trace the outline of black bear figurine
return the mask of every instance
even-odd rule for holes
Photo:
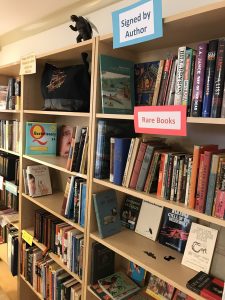
[[[83,17],[81,16],[71,15],[71,21],[74,22],[75,22],[75,26],[71,25],[69,27],[74,31],[78,31],[79,34],[76,39],[78,44],[80,42],[83,40],[84,41],[92,38],[92,34],[93,34],[92,28],[88,21]]]

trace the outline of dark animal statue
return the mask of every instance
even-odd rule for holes
[[[90,24],[85,18],[81,16],[71,15],[71,21],[74,22],[75,22],[75,26],[71,25],[69,27],[74,31],[78,31],[79,34],[78,35],[76,39],[78,43],[82,41],[84,41],[92,38],[92,34],[93,34],[92,28]]]

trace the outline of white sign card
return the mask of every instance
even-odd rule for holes
[[[21,57],[20,68],[20,73],[18,74],[22,75],[35,74],[36,72],[36,58],[34,53],[30,53],[23,57]]]

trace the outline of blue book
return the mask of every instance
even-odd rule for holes
[[[70,219],[71,218],[73,217],[74,205],[74,188],[75,176],[71,176],[69,192],[68,194],[66,206],[65,211],[65,217]]]
[[[80,206],[81,204],[80,215],[80,226],[84,227],[85,221],[85,217],[86,201],[86,190],[87,186],[86,183],[81,183],[81,192],[80,190],[81,196],[81,201]]]
[[[56,155],[57,132],[57,124],[55,123],[30,122],[29,122],[26,122],[26,139],[25,154],[30,155]]]
[[[100,237],[103,238],[110,236],[121,231],[121,225],[120,216],[118,208],[116,194],[115,190],[107,190],[97,193],[93,194],[94,207],[95,209],[96,216],[98,227]]]
[[[114,156],[113,160],[114,168],[113,167],[114,173],[113,182],[118,185],[122,185],[122,183],[124,172],[126,166],[127,158],[131,141],[131,139],[129,138],[115,138],[114,151]]]

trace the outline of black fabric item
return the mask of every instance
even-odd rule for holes
[[[82,53],[83,64],[64,67],[58,68],[50,64],[46,63],[42,76],[41,85],[41,89],[44,100],[44,106],[43,110],[70,111],[81,112],[89,112],[90,96],[90,75],[88,71],[89,65],[87,61],[88,53]]]

